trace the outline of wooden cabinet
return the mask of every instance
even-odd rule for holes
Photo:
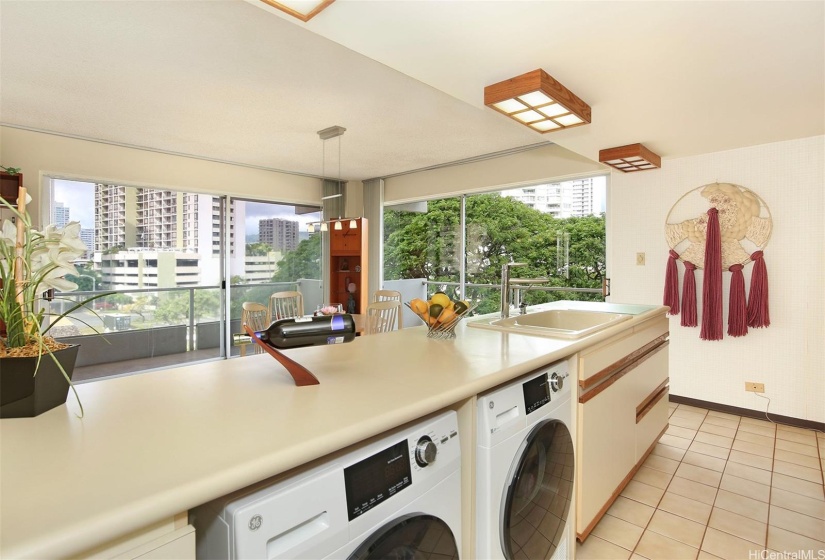
[[[341,303],[344,309],[353,313],[365,313],[367,304],[369,300],[368,289],[368,266],[367,233],[368,223],[365,218],[359,218],[355,220],[357,228],[350,228],[350,220],[343,220],[341,231],[330,227],[330,284],[328,292],[328,303]],[[353,306],[348,305],[352,294]]]
[[[23,178],[22,174],[11,174],[4,172],[0,172],[0,198],[4,199],[11,204],[14,205],[18,197],[18,189],[23,183]]]
[[[668,395],[668,323],[666,317],[662,316],[646,321],[623,333],[585,350],[579,357],[577,420],[577,537],[583,541],[625,487],[667,427]]]

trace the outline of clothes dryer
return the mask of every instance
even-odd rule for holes
[[[319,461],[304,470],[262,482],[199,507],[190,512],[190,521],[196,526],[197,558],[244,559],[336,559],[423,558],[458,559],[461,545],[460,449],[456,413],[448,412],[392,432]]]
[[[476,478],[477,505],[476,534],[476,552],[479,559],[516,559],[520,558],[564,560],[573,558],[575,553],[574,507],[575,435],[571,385],[568,381],[569,364],[563,360],[478,396],[478,436]]]

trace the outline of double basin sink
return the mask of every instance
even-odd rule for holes
[[[503,319],[491,318],[481,318],[475,321],[468,321],[468,326],[499,331],[554,338],[578,339],[631,318],[633,314],[567,309],[552,309],[548,310],[532,312]]]

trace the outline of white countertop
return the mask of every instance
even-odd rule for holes
[[[665,313],[666,307],[644,307],[630,320],[580,340],[562,340],[501,333],[458,325],[456,340],[428,340],[423,326],[380,335],[360,337],[348,344],[294,349],[284,352],[316,374],[321,385],[296,388],[285,370],[267,354],[217,361],[77,385],[85,410],[84,419],[77,418],[78,407],[71,392],[66,404],[35,418],[0,420],[0,558],[57,558],[77,553],[428,414],[451,405],[556,360],[561,359],[651,317]],[[626,313],[612,304],[588,304],[585,308]]]

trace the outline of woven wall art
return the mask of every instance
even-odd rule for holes
[[[666,273],[663,304],[669,306],[671,315],[681,314],[681,326],[694,327],[698,325],[695,280],[695,270],[704,270],[700,337],[704,340],[719,340],[723,338],[723,310],[722,277],[723,271],[731,272],[727,334],[734,337],[747,335],[748,327],[765,327],[770,326],[767,273],[763,252],[771,236],[772,221],[769,209],[760,197],[744,187],[728,183],[712,183],[689,191],[674,204],[665,220],[665,235],[670,250]],[[749,292],[746,300],[743,268],[750,262],[754,263]],[[685,267],[681,300],[679,294],[677,261],[681,261]]]

